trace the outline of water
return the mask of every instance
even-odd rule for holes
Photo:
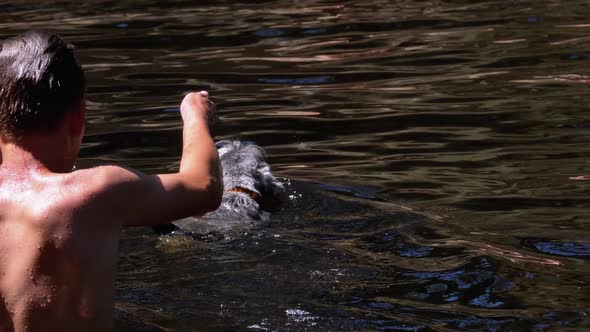
[[[272,221],[249,229],[196,239],[158,237],[148,229],[130,229],[123,232],[117,290],[118,330],[161,329],[172,331],[334,331],[338,330],[413,331],[586,331],[590,326],[588,293],[590,246],[590,183],[569,178],[590,173],[588,116],[590,73],[590,5],[585,1],[276,1],[126,1],[60,2],[38,5],[0,1],[0,39],[33,28],[54,28],[75,44],[89,77],[89,124],[80,165],[112,160],[150,173],[176,170],[180,153],[180,122],[177,108],[184,91],[208,89],[221,110],[220,138],[252,140],[266,148],[273,170],[286,181],[290,198]]]

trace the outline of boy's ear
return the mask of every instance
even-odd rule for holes
[[[85,100],[75,104],[72,108],[68,113],[70,126],[69,125],[70,135],[75,136],[82,136],[84,132],[85,126],[85,111],[86,113]]]

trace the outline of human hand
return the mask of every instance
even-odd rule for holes
[[[214,130],[218,119],[217,116],[215,104],[209,100],[209,94],[205,90],[197,93],[195,92],[188,93],[183,100],[180,107],[182,119],[185,125],[200,121],[205,121],[207,124],[212,137],[213,136]]]

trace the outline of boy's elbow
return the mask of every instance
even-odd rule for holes
[[[222,179],[217,177],[213,176],[208,183],[206,191],[207,191],[209,199],[207,200],[208,202],[206,209],[209,211],[213,211],[218,209],[221,204],[224,190],[223,183]]]
[[[182,196],[184,201],[178,206],[182,209],[178,218],[190,217],[188,216],[197,217],[218,209],[221,204],[223,193],[224,191],[222,178],[214,175],[208,175],[205,177],[201,177],[196,181],[194,180],[185,184]]]
[[[224,189],[222,180],[215,176],[211,176],[205,181],[201,182],[202,186],[194,193],[197,195],[199,203],[198,206],[198,211],[194,211],[191,213],[196,213],[196,215],[201,215],[218,209],[221,203]]]

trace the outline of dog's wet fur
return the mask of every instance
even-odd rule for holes
[[[223,175],[223,181],[225,190],[220,208],[212,213],[219,214],[237,215],[255,220],[265,219],[269,216],[268,212],[264,211],[264,203],[284,192],[284,188],[281,182],[274,177],[269,166],[265,160],[265,153],[262,148],[249,142],[224,140],[216,143],[220,159]],[[257,195],[261,199],[257,200],[247,193],[236,191],[231,191],[237,188],[241,188]]]
[[[163,235],[174,231],[194,233],[201,233],[226,229],[234,225],[263,220],[267,220],[270,216],[270,211],[280,195],[284,190],[283,184],[271,173],[271,168],[265,160],[265,153],[262,148],[250,142],[231,140],[223,140],[216,143],[220,159],[223,174],[224,192],[221,204],[218,209],[199,218],[186,218],[175,222],[169,227],[159,227],[155,230]]]

